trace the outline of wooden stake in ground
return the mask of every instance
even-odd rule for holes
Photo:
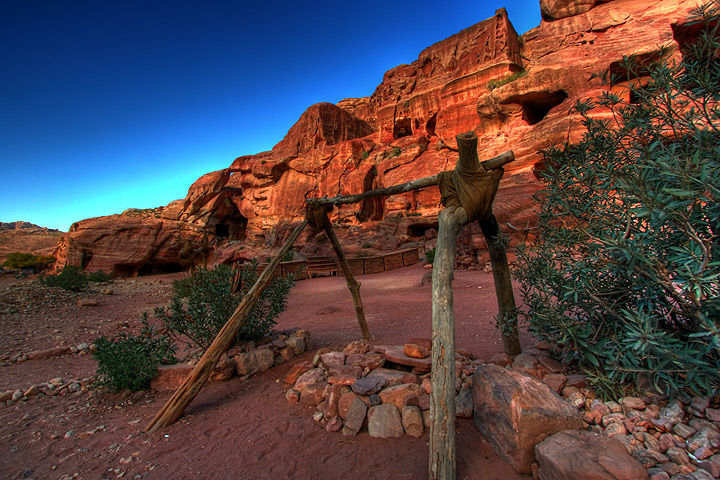
[[[455,245],[459,230],[467,221],[466,212],[458,205],[443,209],[438,215],[439,226],[435,257],[433,265],[432,292],[432,351],[430,425],[429,452],[429,479],[434,480],[454,480],[456,475],[455,418],[455,330],[453,308],[452,280],[455,260]]]
[[[243,298],[240,304],[231,317],[220,331],[213,342],[208,348],[189,376],[147,426],[146,431],[151,433],[177,421],[211,375],[221,356],[226,352],[238,331],[247,320],[251,309],[272,280],[273,273],[285,255],[289,250],[309,221],[305,219],[293,232],[283,245],[280,250],[259,277],[255,284]]]
[[[311,202],[308,207],[308,211],[312,222],[317,229],[322,228],[330,240],[344,273],[347,286],[351,293],[358,322],[362,335],[364,339],[370,339],[371,337],[365,317],[363,304],[359,291],[361,284],[354,279],[350,265],[332,226],[327,213],[326,207],[315,202]]]
[[[495,221],[492,215],[492,204],[502,172],[487,173],[513,160],[515,155],[509,152],[481,164],[477,152],[477,138],[473,132],[457,136],[459,160],[451,176],[440,176],[439,181],[445,209],[438,214],[439,229],[434,262],[432,296],[433,332],[431,386],[432,391],[430,408],[429,476],[431,480],[454,480],[456,476],[455,423],[455,332],[453,308],[453,295],[451,286],[455,261],[455,245],[460,228],[470,220],[481,218],[488,229],[486,236],[491,235],[494,240],[491,255],[499,264],[504,263],[507,281],[499,282],[495,276],[499,306],[501,294],[503,301],[499,318],[505,319],[503,307],[508,307],[507,296],[512,297],[512,287],[510,283],[506,257],[501,257],[499,249],[498,230],[492,231],[488,225]],[[517,334],[506,341],[504,329],[503,340],[507,348],[517,342]],[[502,270],[502,265],[497,268],[499,274]]]
[[[478,222],[488,245],[494,280],[499,311],[498,320],[502,336],[505,351],[508,355],[515,356],[521,353],[518,331],[517,312],[505,247],[501,237],[496,217],[492,214],[489,218]]]

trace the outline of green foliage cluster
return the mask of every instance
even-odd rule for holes
[[[500,79],[492,80],[488,82],[487,87],[490,91],[512,82],[527,75],[527,71],[523,69],[515,72],[507,76]]]
[[[112,276],[100,271],[93,272],[88,274],[83,273],[82,268],[75,266],[65,266],[58,275],[49,275],[42,277],[41,282],[46,286],[62,288],[66,290],[78,292],[86,289],[89,282],[102,283],[112,281]]]
[[[368,158],[369,156],[369,152],[364,150],[361,154],[360,156],[361,160],[364,160]]]
[[[153,327],[149,325],[146,312],[142,318],[143,327],[139,337],[123,333],[117,337],[110,339],[103,336],[95,340],[96,349],[92,354],[98,362],[97,376],[99,385],[113,392],[119,392],[127,390],[136,391],[144,389],[148,387],[152,378],[157,375],[158,366],[162,364],[175,363],[174,352],[171,340],[168,336],[158,334]]]
[[[402,149],[400,147],[396,146],[391,149],[391,150],[384,152],[383,156],[388,159],[391,158],[398,156],[402,153]]]
[[[56,260],[53,256],[39,255],[35,255],[31,253],[16,252],[9,254],[3,263],[3,266],[13,269],[23,270],[24,269],[30,269],[37,271],[47,268],[47,267]]]
[[[174,293],[169,307],[155,309],[155,315],[164,322],[170,334],[190,347],[199,347],[204,350],[210,345],[247,293],[258,279],[257,262],[245,262],[239,270],[238,280],[230,266],[220,265],[213,270],[195,269],[191,276],[173,284]],[[248,320],[237,334],[236,341],[243,339],[260,339],[276,324],[275,320],[285,308],[288,294],[294,282],[294,277],[282,277],[272,281],[250,312]]]
[[[539,240],[519,255],[517,274],[527,308],[525,314],[531,331],[557,345],[568,361],[574,360],[593,375],[599,390],[609,394],[647,382],[661,392],[674,393],[684,390],[708,396],[720,388],[720,117],[720,65],[714,53],[718,51],[718,1],[696,10],[697,20],[704,26],[704,32],[679,63],[663,58],[643,65],[634,57],[625,58],[626,78],[604,78],[616,85],[629,85],[629,101],[607,91],[594,102],[580,101],[575,106],[587,130],[580,144],[545,150],[544,190],[540,193]]]
[[[87,278],[89,282],[99,283],[103,283],[110,282],[113,278],[112,276],[104,272],[100,271],[95,271],[87,274]]]
[[[425,257],[428,263],[429,264],[433,264],[436,252],[436,247],[433,247],[433,248],[425,252]]]
[[[44,285],[52,287],[58,287],[70,291],[78,292],[87,288],[88,282],[88,277],[82,273],[81,268],[76,266],[65,266],[59,274],[55,275],[48,275],[42,278],[41,281]]]

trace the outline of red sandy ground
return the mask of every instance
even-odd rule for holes
[[[135,478],[152,479],[427,479],[428,465],[428,432],[418,439],[406,436],[394,439],[371,438],[366,431],[354,438],[327,432],[312,420],[313,408],[287,402],[283,396],[288,387],[281,380],[296,361],[312,360],[313,352],[308,353],[243,382],[238,376],[227,382],[206,384],[179,422],[150,436],[141,432],[171,394],[144,392],[130,396],[100,394],[96,391],[67,396],[39,397],[0,408],[0,475],[5,478],[68,479]],[[114,295],[95,295],[101,306],[80,308],[70,303],[21,315],[13,314],[0,319],[0,353],[38,350],[93,341],[99,334],[112,335],[137,325],[141,312],[168,303],[171,281],[183,275],[174,274],[114,282]],[[380,344],[404,344],[410,337],[431,336],[431,286],[419,286],[425,270],[419,265],[384,273],[359,277],[369,328]],[[360,337],[349,292],[340,276],[298,281],[291,294],[287,310],[278,321],[279,330],[297,326],[310,331],[317,347],[341,347]],[[457,347],[467,348],[478,358],[488,359],[503,349],[493,318],[497,310],[492,275],[482,272],[456,271],[454,285]],[[521,478],[497,457],[469,419],[457,419],[457,479],[511,480]],[[97,365],[91,356],[68,355],[60,358],[29,361],[0,367],[0,391],[22,388],[58,377],[74,379],[92,376]],[[327,305],[340,309],[332,313],[317,313]],[[64,438],[71,429],[76,435]]]

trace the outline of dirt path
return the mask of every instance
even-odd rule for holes
[[[151,436],[140,432],[171,394],[141,393],[128,397],[101,395],[95,392],[67,396],[41,397],[0,408],[0,477],[5,478],[65,479],[69,478],[240,479],[418,479],[427,478],[427,432],[420,438],[379,439],[362,432],[357,438],[328,433],[312,420],[312,407],[288,403],[283,396],[288,387],[281,380],[295,362],[313,359],[311,351],[244,382],[238,376],[227,382],[206,385],[179,422]],[[140,312],[167,303],[174,275],[114,282],[114,295],[97,295],[100,306],[81,309],[66,303],[48,309],[30,308],[22,313],[3,313],[0,325],[0,353],[12,356],[20,352],[91,341],[100,334],[110,335],[137,327]],[[409,337],[431,335],[430,285],[419,286],[425,270],[419,265],[384,273],[359,277],[369,328],[379,343],[404,343]],[[280,329],[298,326],[310,331],[317,347],[340,347],[360,337],[350,295],[342,278],[330,277],[299,281],[289,297],[288,308],[277,323]],[[488,359],[502,350],[502,343],[492,317],[497,311],[492,276],[483,272],[457,271],[454,284],[457,346],[471,350],[476,357]],[[472,419],[459,419],[457,430],[458,479],[522,479],[498,458],[473,425]],[[56,377],[80,378],[94,374],[95,364],[91,356],[68,355],[60,358],[13,363],[0,367],[0,389],[21,388]]]

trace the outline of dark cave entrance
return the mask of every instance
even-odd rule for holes
[[[394,124],[393,133],[393,138],[396,139],[413,134],[412,133],[412,120],[409,118],[402,118],[396,120]]]
[[[423,237],[428,230],[433,229],[438,230],[439,226],[437,222],[431,222],[427,223],[419,223],[408,225],[407,230],[407,235],[411,237]]]
[[[530,125],[535,125],[544,119],[552,108],[563,103],[564,100],[568,98],[568,94],[564,91],[560,90],[555,92],[545,92],[520,102],[523,108],[523,119]]]

